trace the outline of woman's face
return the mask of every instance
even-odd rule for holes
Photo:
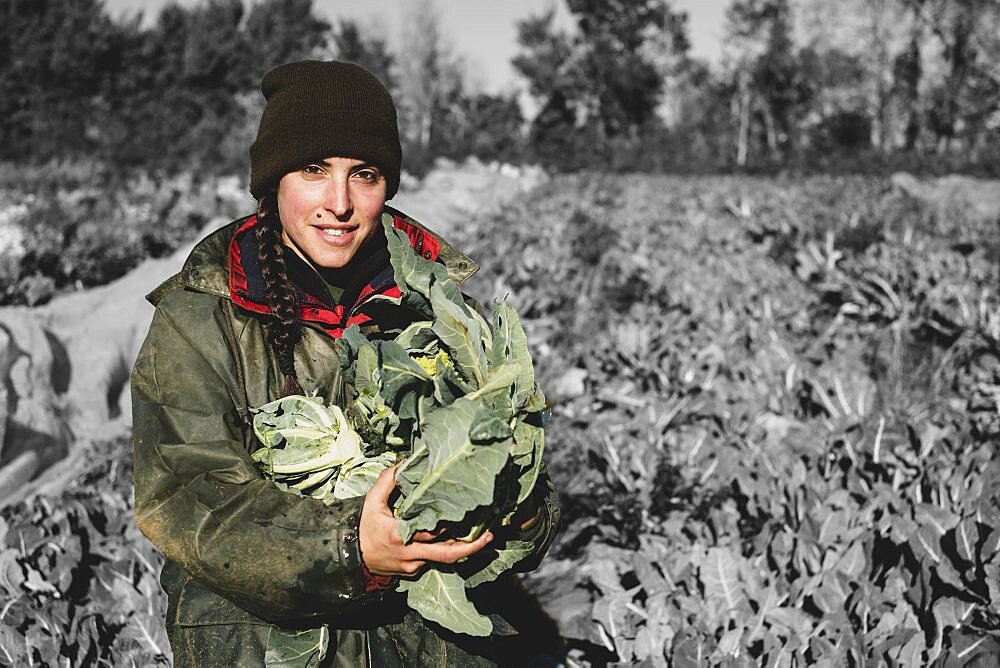
[[[367,239],[371,237],[380,221],[386,193],[386,180],[377,167],[357,159],[338,157],[331,157],[285,174],[279,182],[277,192],[278,213],[283,231],[283,241],[305,260],[320,268],[341,268],[347,264]]]

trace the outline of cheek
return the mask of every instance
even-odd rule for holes
[[[382,212],[385,202],[384,189],[380,189],[380,192],[369,193],[357,201],[368,218],[378,218]]]
[[[317,196],[313,190],[293,180],[289,180],[280,182],[277,194],[277,202],[279,215],[284,223],[301,224],[301,220],[317,205]]]
[[[293,200],[288,195],[287,190],[279,189],[276,199],[278,217],[281,222],[282,226],[287,228],[288,224],[293,218]]]

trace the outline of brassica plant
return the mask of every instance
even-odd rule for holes
[[[395,478],[401,493],[394,507],[403,541],[409,541],[415,532],[444,530],[447,536],[472,541],[488,528],[508,525],[516,507],[529,497],[539,476],[544,440],[540,417],[546,404],[536,383],[526,338],[515,309],[504,301],[494,302],[490,322],[466,301],[444,266],[415,255],[404,233],[395,231],[390,216],[383,217],[399,297],[374,296],[418,315],[418,319],[391,339],[368,339],[354,326],[339,340],[345,378],[357,393],[342,412],[335,406],[325,407],[319,398],[292,396],[260,407],[253,426],[264,447],[253,454],[266,473],[286,490],[325,500],[366,493],[381,470],[401,460]],[[406,593],[408,605],[426,618],[456,632],[485,637],[493,631],[492,621],[477,611],[465,591],[493,580],[532,552],[532,543],[514,539],[497,541],[461,564],[430,566],[415,578],[401,578],[397,589]]]

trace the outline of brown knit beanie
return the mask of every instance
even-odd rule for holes
[[[312,161],[332,157],[344,157],[360,159],[378,166],[387,180],[387,200],[397,192],[399,182],[401,154],[395,107],[387,89],[372,73],[360,66],[346,62],[301,61],[285,64],[269,71],[262,79],[261,90],[267,102],[260,123],[256,139],[250,148],[251,172],[250,192],[258,200],[287,173]]]

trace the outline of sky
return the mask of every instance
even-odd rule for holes
[[[515,21],[555,8],[559,19],[568,22],[568,13],[562,0],[434,0],[446,32],[453,41],[455,52],[466,59],[469,73],[488,93],[510,92],[523,87],[509,63],[517,51]],[[358,20],[364,26],[377,27],[394,38],[400,37],[405,19],[407,0],[365,0],[349,2],[342,0],[314,0],[315,11],[331,22],[342,17]],[[718,60],[726,0],[672,0],[673,9],[688,12],[693,55],[714,62]],[[106,5],[112,16],[142,12],[147,21],[152,21],[167,0],[106,0]],[[182,5],[192,4],[197,0],[179,0]]]

